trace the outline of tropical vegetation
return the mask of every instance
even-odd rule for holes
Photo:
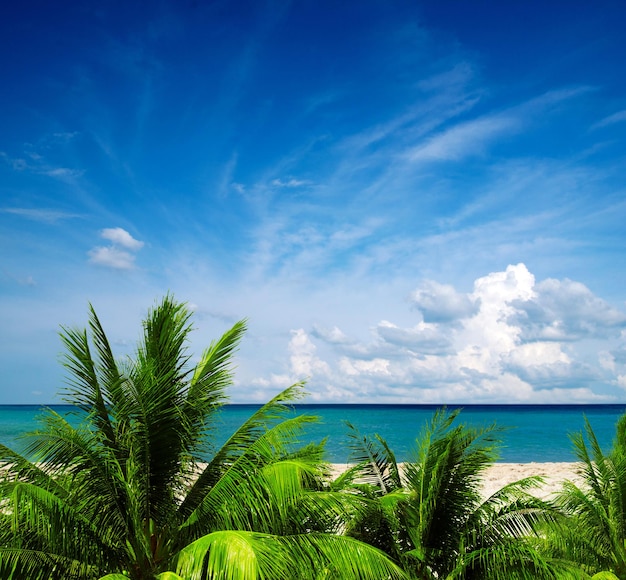
[[[502,430],[495,425],[475,429],[459,422],[459,411],[438,410],[419,436],[413,456],[400,465],[384,438],[362,436],[356,427],[347,425],[352,467],[332,481],[322,442],[303,444],[305,430],[316,418],[293,413],[293,404],[304,395],[304,383],[295,383],[259,409],[226,439],[219,429],[219,414],[233,382],[234,357],[247,324],[241,319],[210,345],[195,362],[188,350],[192,327],[190,309],[168,295],[148,312],[134,356],[117,359],[94,309],[90,305],[87,329],[61,328],[68,384],[62,395],[76,410],[75,417],[45,412],[38,429],[28,435],[22,454],[0,444],[0,579],[5,580],[218,580],[392,580],[492,580],[561,579],[626,580],[626,415],[619,420],[613,449],[604,453],[588,423],[585,432],[573,436],[582,484],[567,482],[554,501],[540,500],[531,493],[542,479],[529,478],[514,482],[485,498],[480,484],[486,468],[496,461]]]
[[[351,446],[355,465],[334,483],[336,488],[351,488],[370,500],[369,507],[353,519],[347,531],[352,536],[376,546],[390,555],[413,579],[517,579],[569,577],[576,574],[576,568],[566,561],[544,556],[540,549],[546,526],[556,518],[554,507],[530,494],[529,490],[541,483],[540,477],[527,478],[505,486],[489,497],[481,496],[480,482],[486,468],[495,461],[501,430],[494,425],[484,428],[472,428],[458,423],[459,410],[449,413],[440,409],[418,439],[414,458],[400,467],[385,440],[377,436],[372,439],[361,436],[355,427],[351,426]]]
[[[186,349],[192,327],[188,308],[167,295],[147,316],[135,357],[118,363],[94,308],[90,308],[89,329],[62,329],[70,381],[64,397],[85,415],[77,426],[66,417],[50,411],[43,417],[40,429],[30,434],[28,445],[23,455],[1,446],[0,578],[7,579],[108,579],[293,578],[396,578],[402,573],[380,550],[335,532],[356,498],[320,491],[324,468],[321,445],[297,445],[302,430],[312,417],[287,415],[290,404],[302,394],[302,384],[295,384],[258,410],[218,449],[211,448],[211,435],[215,435],[217,414],[232,380],[232,358],[247,324],[241,320],[208,347],[194,366]]]
[[[626,580],[626,414],[617,421],[615,438],[610,452],[603,451],[590,424],[586,421],[584,431],[571,436],[578,461],[579,484],[569,481],[565,483],[556,500],[567,518],[558,523],[551,537],[551,548],[561,557],[576,562],[596,580]]]

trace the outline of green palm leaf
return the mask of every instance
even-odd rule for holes
[[[287,388],[261,407],[239,427],[214,455],[193,483],[179,509],[182,518],[186,519],[196,510],[204,499],[207,493],[223,475],[225,468],[235,463],[249,447],[253,443],[273,424],[285,418],[288,413],[293,412],[290,404],[304,396],[304,382],[299,382]]]
[[[190,580],[198,580],[206,578],[219,578],[223,580],[253,580],[265,578],[293,578],[314,580],[322,577],[369,580],[403,578],[404,574],[380,552],[369,546],[345,537],[313,534],[281,537],[251,532],[223,531],[210,534],[194,542],[181,551],[176,572]]]
[[[348,477],[351,481],[356,478],[360,483],[372,485],[384,495],[397,489],[402,486],[399,469],[395,456],[385,441],[380,436],[375,435],[373,440],[360,434],[357,428],[350,423],[346,422],[348,429],[349,447],[351,451],[349,461],[356,464],[344,478]]]

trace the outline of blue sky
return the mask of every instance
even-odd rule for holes
[[[86,326],[88,302],[94,305],[120,358],[133,352],[145,311],[168,291],[194,308],[196,329],[190,349],[198,353],[239,318],[249,318],[249,329],[237,357],[237,380],[231,394],[235,402],[262,402],[295,380],[308,378],[309,402],[466,403],[626,402],[626,75],[625,6],[620,2],[512,2],[328,1],[260,2],[12,3],[0,22],[0,116],[0,403],[55,403],[64,384],[59,326]]]

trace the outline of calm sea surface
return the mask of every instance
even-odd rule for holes
[[[464,405],[458,420],[468,425],[485,426],[495,423],[507,428],[502,435],[503,442],[500,452],[500,462],[546,462],[575,461],[569,435],[584,429],[584,417],[589,420],[599,441],[605,449],[609,449],[613,441],[616,421],[626,410],[626,405]],[[354,425],[364,434],[378,434],[385,438],[399,460],[407,460],[415,447],[415,442],[426,422],[430,420],[438,405],[297,405],[295,413],[319,416],[319,423],[310,425],[307,430],[307,441],[318,441],[327,437],[328,459],[333,462],[347,462],[346,420]],[[20,435],[37,427],[37,417],[42,413],[43,407],[27,405],[0,405],[0,443],[20,450]],[[259,406],[253,405],[228,405],[221,410],[212,441],[218,445],[226,440]],[[63,414],[73,409],[64,405],[52,405],[53,410]],[[450,405],[449,410],[458,407]]]

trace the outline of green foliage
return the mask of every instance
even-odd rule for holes
[[[585,421],[585,431],[572,436],[574,450],[579,461],[578,473],[582,483],[566,482],[557,500],[566,516],[553,527],[549,545],[555,554],[576,562],[595,579],[626,579],[626,414],[618,420],[613,448],[607,453],[603,452],[589,422]]]
[[[240,321],[207,347],[195,365],[187,351],[192,317],[185,306],[168,295],[147,314],[134,358],[117,361],[94,309],[90,307],[88,330],[63,328],[64,364],[70,376],[64,399],[75,406],[84,420],[78,424],[50,410],[41,418],[40,427],[30,435],[24,456],[0,445],[0,578],[10,580],[242,580],[265,579],[332,580],[412,578],[422,580],[474,580],[559,579],[626,580],[626,415],[619,420],[612,452],[603,454],[590,426],[573,438],[584,485],[566,483],[559,497],[560,511],[527,493],[542,480],[531,477],[505,486],[490,497],[482,497],[480,481],[485,469],[495,460],[501,431],[494,426],[476,430],[458,423],[458,413],[437,412],[418,438],[413,459],[401,466],[382,437],[366,438],[350,425],[350,445],[355,466],[329,484],[323,443],[301,446],[302,431],[316,418],[292,414],[292,404],[304,395],[303,383],[295,383],[259,409],[218,449],[211,445],[218,415],[233,379],[233,358],[247,323]]]
[[[291,414],[291,404],[304,394],[301,382],[288,388],[253,414],[218,450],[210,445],[216,417],[232,381],[232,359],[247,324],[241,320],[208,347],[194,366],[186,349],[191,328],[190,311],[167,295],[147,316],[135,357],[118,363],[94,309],[90,309],[89,330],[63,328],[61,336],[66,350],[64,363],[70,375],[65,399],[83,412],[85,420],[77,427],[51,410],[41,419],[41,427],[30,435],[24,457],[0,445],[0,577],[15,580],[175,579],[216,578],[224,579],[289,578],[295,562],[301,578],[400,578],[401,572],[382,553],[349,538],[331,536],[325,532],[340,530],[342,515],[357,507],[354,498],[323,490],[322,477],[325,472],[321,445],[298,446],[302,431],[315,418]]]
[[[508,485],[487,499],[481,496],[480,479],[486,469],[495,459],[500,430],[494,426],[476,430],[456,423],[459,412],[438,411],[418,439],[414,459],[404,464],[402,472],[387,444],[378,436],[373,440],[363,437],[350,425],[352,449],[356,466],[337,483],[361,494],[368,501],[368,509],[354,519],[348,530],[351,535],[384,550],[414,578],[427,579],[505,579],[556,578],[567,573],[572,566],[543,558],[537,549],[542,526],[554,517],[550,506],[528,494],[527,490],[541,482],[538,478],[530,478]]]

